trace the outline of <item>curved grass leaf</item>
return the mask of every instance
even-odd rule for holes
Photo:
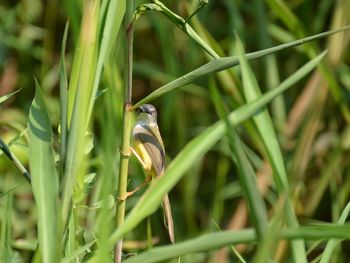
[[[65,257],[61,260],[61,263],[68,263],[77,258],[89,249],[96,241],[97,240],[93,240],[83,246],[79,247],[78,249],[74,251],[69,255]]]
[[[21,173],[30,184],[31,182],[31,177],[29,173],[26,169],[18,159],[12,152],[6,143],[0,138],[0,149],[15,166]]]
[[[244,149],[243,144],[235,128],[230,125],[227,114],[224,108],[224,102],[219,93],[214,82],[210,87],[212,98],[220,118],[224,121],[226,128],[226,135],[228,142],[232,161],[235,162],[238,169],[240,185],[244,191],[247,202],[248,203],[249,215],[256,231],[258,240],[262,240],[264,238],[267,227],[267,213],[265,204],[263,198],[260,193],[256,180],[256,175]]]
[[[340,241],[335,239],[330,239],[332,240],[329,240],[323,253],[320,263],[325,263],[330,262],[331,257],[334,250],[336,246],[339,242]],[[350,202],[349,202],[344,209],[337,223],[339,225],[340,225],[344,224],[350,212]]]
[[[58,175],[56,170],[52,145],[52,136],[51,125],[45,104],[43,100],[41,91],[38,83],[36,81],[36,90],[35,97],[31,106],[29,116],[28,130],[29,136],[29,159],[30,169],[32,176],[32,184],[38,215],[38,230],[39,244],[43,263],[59,262],[59,257],[60,243],[58,231],[57,208],[58,180]]]
[[[254,122],[256,125],[261,137],[263,141],[274,171],[275,178],[275,182],[280,192],[281,191],[286,191],[288,188],[288,181],[284,163],[281,151],[279,145],[276,133],[275,133],[273,125],[272,120],[267,110],[263,110],[263,111],[253,117]],[[238,55],[241,67],[243,87],[243,91],[246,101],[250,102],[255,100],[261,96],[261,91],[257,81],[251,68],[247,60],[245,59],[243,45],[236,34],[237,42],[237,49],[240,55]]]
[[[15,94],[19,92],[21,90],[17,90],[17,91],[4,95],[0,97],[0,103],[4,102],[5,101],[11,97]]]
[[[264,145],[271,165],[273,170],[274,180],[280,194],[288,193],[288,180],[284,162],[277,136],[274,129],[272,120],[267,110],[264,110],[254,116],[253,119]],[[243,83],[243,89],[245,97],[248,102],[254,101],[262,95],[258,83],[250,66],[244,55],[244,49],[237,35],[237,49],[239,53],[239,59],[241,68]],[[302,240],[292,241],[292,246],[293,256],[296,262],[307,262],[304,242]],[[289,198],[287,196],[286,213],[286,219],[290,227],[298,227],[298,222],[294,212]],[[322,57],[327,53],[323,52],[320,56]]]
[[[183,31],[193,40],[204,50],[211,56],[214,58],[219,58],[219,55],[204,41],[187,22],[189,21],[187,20],[186,20],[172,11],[160,1],[156,0],[153,0],[153,4],[145,4],[141,5],[137,8],[135,12],[134,17],[136,19],[143,13],[146,11],[151,10],[162,12],[165,16]]]
[[[140,101],[133,105],[132,109],[138,108],[139,106],[157,98],[166,93],[174,90],[189,83],[198,78],[209,74],[221,71],[228,68],[236,66],[239,64],[239,60],[237,56],[227,57],[219,58],[215,59],[192,71],[164,85],[150,94]],[[350,26],[346,26],[341,28],[337,30],[328,31],[308,37],[273,47],[269,48],[259,51],[245,54],[245,58],[248,60],[251,60],[259,58],[285,49],[303,44],[307,42],[311,41],[331,35],[340,32],[350,29]]]
[[[206,234],[196,238],[172,245],[169,245],[155,248],[147,251],[137,256],[125,260],[125,263],[145,263],[158,262],[192,253],[205,252],[212,250],[217,249],[226,245],[231,245],[245,243],[251,243],[257,241],[255,233],[253,229],[244,229],[246,230],[230,231],[224,231],[216,233]],[[350,238],[347,231],[350,231],[350,226],[324,225],[326,226],[307,226],[298,228],[280,229],[277,238],[280,239],[287,239],[291,240],[303,238],[313,240],[322,239],[339,238],[348,239]]]
[[[319,68],[320,72],[327,82],[328,88],[336,103],[339,107],[343,116],[348,122],[350,119],[350,115],[347,98],[342,95],[341,87],[333,73],[333,68],[338,65],[340,56],[336,55],[334,60],[334,54],[339,54],[345,51],[347,42],[349,41],[344,39],[340,38],[334,38],[328,42],[327,48],[330,50],[329,59],[330,63],[322,63]],[[309,25],[305,25],[299,20],[299,16],[286,2],[278,0],[269,0],[265,2],[269,5],[271,11],[278,17],[280,18],[289,30],[289,33],[298,37],[302,37],[306,35],[309,30]],[[336,5],[335,10],[333,10],[334,14],[331,25],[332,28],[336,28],[345,24],[349,24],[350,20],[348,15],[349,5],[345,5],[346,1],[342,1],[341,4]],[[320,49],[316,43],[305,45],[304,49],[309,58],[313,58],[319,51]]]
[[[174,186],[193,165],[193,164],[215,145],[219,139],[223,138],[225,131],[225,125],[223,121],[219,121],[207,129],[202,133],[187,144],[171,163],[163,176],[154,182],[141,198],[127,217],[124,222],[111,236],[109,244],[111,247],[117,241],[126,233],[132,229],[142,220],[154,212],[159,206],[164,195],[171,190]],[[241,107],[230,114],[228,118],[231,125],[236,125],[252,116],[274,98],[279,95],[296,82],[316,67],[326,53],[322,53],[314,59],[309,62],[281,84],[279,87],[263,95],[258,99]]]

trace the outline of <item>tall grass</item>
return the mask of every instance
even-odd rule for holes
[[[25,11],[25,0],[13,5],[0,5],[0,51],[1,85],[5,88],[0,98],[3,109],[0,114],[3,157],[0,161],[0,168],[3,174],[0,179],[0,207],[1,211],[0,256],[2,262],[158,262],[162,261],[203,262],[231,262],[237,259],[241,262],[346,262],[346,247],[350,229],[346,222],[348,216],[350,188],[348,155],[349,147],[349,33],[348,0],[336,2],[324,0],[315,5],[306,1],[286,3],[278,0],[244,2],[230,1],[193,1],[189,2],[108,0],[104,1],[63,1],[61,9],[38,0],[33,0],[34,6]],[[145,103],[153,103],[159,111],[158,121],[167,151],[167,164],[164,176],[126,199],[126,192],[143,182],[143,170],[128,150],[132,143],[131,132],[135,109]],[[177,244],[167,244],[167,233],[159,207],[166,192],[171,198]],[[51,45],[58,34],[60,45]],[[313,10],[313,20],[306,14]],[[33,63],[40,58],[40,66]],[[42,46],[36,39],[45,41]]]

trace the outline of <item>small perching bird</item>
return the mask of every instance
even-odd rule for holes
[[[165,166],[165,151],[163,141],[159,131],[159,128],[157,122],[157,112],[154,106],[150,104],[145,104],[139,107],[138,113],[135,125],[133,129],[133,148],[131,150],[143,167],[147,175],[146,182],[152,179],[158,178],[164,174]],[[168,229],[170,241],[174,244],[174,231],[172,215],[168,194],[166,194],[163,199],[162,203],[167,227]]]

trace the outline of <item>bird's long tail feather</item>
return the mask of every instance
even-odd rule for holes
[[[174,244],[175,240],[174,233],[174,229],[172,213],[169,198],[167,193],[163,198],[162,203],[164,214],[164,218],[165,224],[168,230],[169,237],[171,242]]]

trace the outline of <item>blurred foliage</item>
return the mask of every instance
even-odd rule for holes
[[[350,66],[349,31],[295,48],[285,50],[250,63],[263,93],[274,88],[322,50],[328,49],[327,60],[317,70],[274,101],[269,108],[285,162],[296,214],[302,223],[337,221],[350,196]],[[69,78],[74,53],[78,43],[84,1],[2,0],[0,4],[0,96],[19,90],[12,98],[1,104],[0,121],[0,136],[24,165],[28,166],[28,141],[27,126],[29,109],[35,93],[34,77],[38,79],[53,127],[54,148],[58,159],[60,114],[59,88],[60,54],[65,24],[70,23],[65,60]],[[272,0],[264,1],[212,0],[189,22],[198,34],[221,56],[237,55],[235,33],[242,39],[247,53],[350,24],[350,1]],[[232,162],[228,141],[224,138],[196,163],[169,195],[172,204],[177,240],[182,240],[218,229],[239,229],[251,225],[242,197],[244,193],[238,181],[237,166]],[[99,88],[102,92],[96,101],[90,128],[93,135],[93,148],[87,164],[88,186],[77,199],[84,200],[75,215],[79,226],[76,230],[77,236],[86,243],[94,239],[92,234],[103,222],[95,222],[96,211],[84,208],[94,206],[101,198],[101,189],[108,187],[115,191],[117,180],[105,183],[99,174],[116,174],[118,163],[118,148],[120,144],[122,120],[124,53],[124,35],[119,33],[111,55],[106,62]],[[160,12],[150,11],[140,16],[134,27],[134,57],[133,102],[137,102],[162,85],[206,63],[210,56]],[[159,124],[166,149],[168,164],[189,141],[218,119],[209,86],[214,84],[221,94],[226,110],[231,111],[243,104],[243,85],[239,76],[241,69],[236,67],[220,73],[209,75],[153,101],[159,113]],[[0,158],[0,214],[9,213],[8,218],[1,217],[1,225],[10,224],[11,246],[12,255],[2,255],[3,259],[19,260],[14,262],[30,262],[37,244],[37,214],[31,187],[2,154]],[[267,163],[267,154],[253,122],[248,120],[237,128],[248,158],[252,164],[268,210],[271,215],[278,198],[275,184],[271,183],[271,172]],[[126,250],[132,252],[145,248],[146,223],[142,223],[136,230],[128,234],[125,243]],[[163,1],[168,8],[186,19],[198,7],[198,1],[187,0],[173,1]],[[184,257],[183,262],[232,262],[235,254],[222,250],[217,252],[198,254],[193,261]],[[167,242],[166,232],[162,223],[162,214],[158,212],[152,216],[153,233],[157,242],[163,244]],[[132,157],[129,169],[131,189],[143,182],[143,171]],[[333,262],[344,262],[349,256],[349,243],[344,242],[336,250]],[[324,244],[308,244],[310,261],[323,252]],[[288,262],[285,249],[281,243],[274,256],[279,262]],[[247,258],[252,257],[253,244],[237,248]],[[127,199],[127,212],[136,202],[142,191]],[[134,1],[135,7],[147,1]]]

